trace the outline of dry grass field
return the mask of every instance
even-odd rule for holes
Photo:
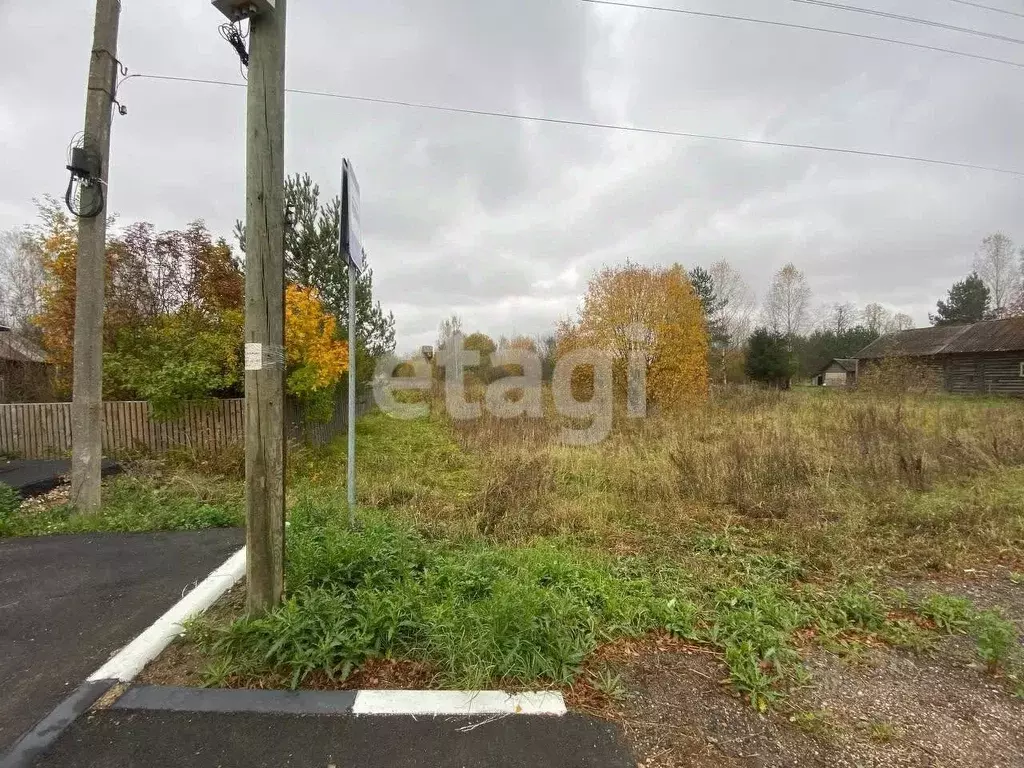
[[[452,424],[439,414],[424,422],[400,423],[377,414],[364,425],[360,499],[369,507],[396,510],[421,529],[515,543],[562,535],[614,552],[664,552],[678,542],[687,551],[696,535],[730,535],[799,558],[821,575],[848,572],[919,572],[999,559],[1016,562],[1024,547],[1021,513],[1024,502],[1024,403],[1009,400],[919,396],[890,397],[819,390],[784,392],[737,388],[715,394],[708,406],[674,415],[635,420],[621,418],[609,439],[591,448],[559,445],[557,419],[482,419]]]

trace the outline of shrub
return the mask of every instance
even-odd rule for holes
[[[998,611],[988,610],[977,613],[969,629],[976,642],[976,650],[979,657],[986,665],[990,673],[994,673],[1011,659],[1020,646],[1018,632],[1014,624],[1005,619]]]

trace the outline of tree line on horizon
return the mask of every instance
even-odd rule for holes
[[[632,263],[604,268],[591,279],[580,309],[547,335],[493,339],[478,331],[466,334],[465,348],[481,352],[482,364],[472,375],[485,382],[516,373],[518,366],[490,365],[491,358],[505,349],[529,349],[542,357],[544,378],[550,380],[558,355],[583,347],[608,349],[616,363],[616,386],[625,387],[624,361],[631,354],[643,353],[653,399],[670,405],[693,401],[710,381],[781,383],[812,376],[832,359],[850,357],[879,336],[913,327],[913,318],[873,302],[861,308],[845,301],[815,305],[807,277],[793,262],[776,271],[761,302],[737,269],[723,259],[708,267],[648,267]],[[237,248],[212,236],[200,219],[181,230],[160,232],[146,221],[113,229],[108,248],[104,343],[104,395],[111,399],[149,399],[159,413],[170,414],[186,400],[241,394],[245,231],[240,221],[236,226]],[[288,360],[288,393],[325,413],[347,371],[347,268],[337,256],[341,200],[323,200],[310,175],[293,175],[286,182],[286,255]],[[0,235],[0,305],[12,327],[41,343],[57,366],[57,394],[69,395],[74,326],[76,240],[73,222],[53,198],[40,203],[37,224]],[[984,238],[971,274],[954,284],[929,319],[937,326],[1024,314],[1024,255],[1005,234],[997,233]],[[365,380],[375,359],[395,349],[395,320],[373,297],[371,268],[359,278],[356,301],[359,370]],[[442,350],[454,333],[464,331],[456,314],[441,324],[437,347]],[[648,338],[628,338],[624,328],[647,327]]]
[[[744,372],[750,379],[780,385],[796,377],[809,378],[834,359],[853,357],[870,342],[885,334],[914,328],[913,318],[901,313],[893,314],[879,304],[872,303],[861,309],[850,303],[836,303],[822,307],[814,324],[811,315],[811,292],[804,274],[792,264],[787,264],[774,276],[761,312],[762,323],[752,333],[745,346]],[[995,233],[984,238],[975,256],[972,272],[950,288],[945,298],[938,300],[935,313],[928,315],[933,326],[956,325],[1024,315],[1024,248],[1018,250],[1012,240],[1004,233]]]
[[[706,378],[721,383],[751,380],[783,386],[794,378],[810,378],[835,358],[850,358],[880,336],[916,327],[913,318],[874,301],[861,308],[847,301],[815,305],[807,277],[794,263],[787,263],[774,276],[759,306],[754,292],[733,266],[723,259],[707,268],[696,266],[685,272],[678,264],[667,268],[647,267],[631,263],[602,270],[591,280],[577,316],[561,322],[555,332],[531,338],[520,336],[495,340],[480,331],[463,331],[463,321],[457,314],[443,320],[439,329],[437,348],[442,350],[455,332],[464,334],[466,348],[481,353],[481,366],[470,375],[484,382],[510,374],[506,368],[489,365],[490,357],[500,350],[517,347],[531,350],[542,356],[545,381],[549,380],[560,351],[568,350],[573,328],[584,330],[575,340],[585,339],[611,350],[616,361],[625,359],[621,330],[631,323],[643,321],[653,328],[664,325],[665,307],[673,304],[652,288],[671,274],[683,279],[699,303],[703,327],[701,342],[690,342],[688,351],[702,350]],[[1024,250],[1018,252],[1009,237],[998,233],[985,237],[976,257],[972,274],[954,284],[929,320],[936,325],[965,323],[1024,314]],[[700,390],[698,375],[681,388],[687,391]],[[655,358],[665,361],[665,353],[651,353],[650,375]],[[692,353],[688,365],[694,370]]]

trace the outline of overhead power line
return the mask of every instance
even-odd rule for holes
[[[991,172],[1024,178],[1024,171],[942,159],[813,144],[755,139],[588,121],[557,118],[508,112],[456,107],[403,100],[345,94],[307,89],[285,88],[288,93],[449,113],[598,129],[603,130],[760,146],[803,150],[905,161]],[[245,88],[245,83],[208,79],[152,74],[133,74],[131,78]]]
[[[788,0],[791,2],[869,15],[923,25],[1016,44],[1024,45],[1024,40],[971,28],[961,27],[931,20],[873,9],[831,2],[824,0]]]
[[[951,49],[884,37],[800,24],[743,16],[715,13],[613,0],[581,0],[586,3],[644,10],[674,13],[706,18],[730,20],[831,34],[840,36],[893,44],[916,49],[942,53],[1024,69],[1024,63],[960,51]]]
[[[1020,13],[1018,12],[970,1],[971,0],[949,0],[950,2],[998,13],[1024,18],[1024,13]]]

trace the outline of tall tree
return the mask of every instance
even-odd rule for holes
[[[938,300],[936,314],[928,316],[935,326],[973,323],[985,319],[988,315],[990,307],[990,290],[976,272],[972,272],[967,278],[954,284],[949,291],[946,301]]]
[[[42,254],[30,229],[22,229],[0,233],[0,321],[24,335],[39,336],[31,320],[41,310],[42,290],[45,279]]]
[[[795,357],[792,350],[789,337],[782,333],[763,327],[758,327],[749,339],[745,369],[748,377],[753,380],[767,385],[785,388],[797,370]]]
[[[893,317],[891,325],[891,332],[895,332],[907,330],[914,328],[916,324],[913,318],[909,315],[905,313],[896,313]]]
[[[722,300],[722,308],[721,312],[723,328],[731,348],[739,348],[751,333],[754,315],[756,310],[756,296],[739,271],[725,260],[720,260],[711,266],[710,272],[717,296]]]
[[[54,198],[48,198],[38,204],[39,223],[32,229],[34,243],[40,254],[44,275],[40,296],[39,313],[31,319],[38,331],[43,346],[56,368],[56,385],[61,394],[69,394],[71,390],[75,317],[77,245],[77,232],[68,214]],[[104,338],[107,342],[116,331],[112,323],[104,322]],[[109,288],[113,269],[109,252],[106,276]]]
[[[707,354],[708,342],[702,307],[684,270],[677,265],[666,269],[651,269],[627,262],[624,266],[603,268],[590,282],[577,320],[562,323],[558,336],[559,353],[585,348],[604,351],[611,356],[617,385],[621,390],[626,388],[628,360],[634,355],[647,363],[648,396],[666,408],[703,400],[707,396],[708,380]]]
[[[285,260],[286,278],[289,283],[314,289],[327,311],[334,315],[340,328],[346,328],[348,320],[348,270],[339,253],[339,241],[341,206],[340,196],[323,201],[319,187],[308,174],[296,174],[286,179],[285,190],[286,213],[291,223],[285,230]],[[368,255],[364,254],[364,268],[357,281],[356,292],[357,340],[362,350],[372,358],[394,351],[395,346],[395,324],[393,314],[384,312],[379,302],[373,299],[373,272],[369,265]],[[241,249],[245,249],[245,236],[243,224],[238,221],[235,232]],[[357,370],[368,371],[367,365],[357,366]]]
[[[728,335],[723,318],[728,300],[719,295],[712,273],[699,266],[695,266],[687,273],[693,289],[701,304],[710,340],[713,346],[722,348],[728,341]]]
[[[791,338],[803,332],[808,325],[811,296],[811,291],[803,272],[792,263],[788,263],[775,274],[766,296],[763,311],[764,319],[769,329]]]
[[[866,305],[862,313],[863,322],[868,331],[878,336],[891,332],[894,320],[892,313],[881,304],[873,302]]]
[[[998,314],[1005,310],[1016,297],[1021,285],[1021,273],[1016,248],[1012,240],[1005,234],[998,232],[984,238],[981,246],[975,257],[974,264],[975,273],[983,280],[989,291],[993,311]]]
[[[438,351],[445,349],[451,342],[455,335],[463,332],[463,322],[461,316],[454,312],[450,317],[446,318],[440,322],[438,330],[438,335],[436,347]]]
[[[854,304],[847,302],[837,302],[825,308],[820,325],[821,330],[830,331],[838,336],[842,336],[856,326],[861,320],[861,313]]]

